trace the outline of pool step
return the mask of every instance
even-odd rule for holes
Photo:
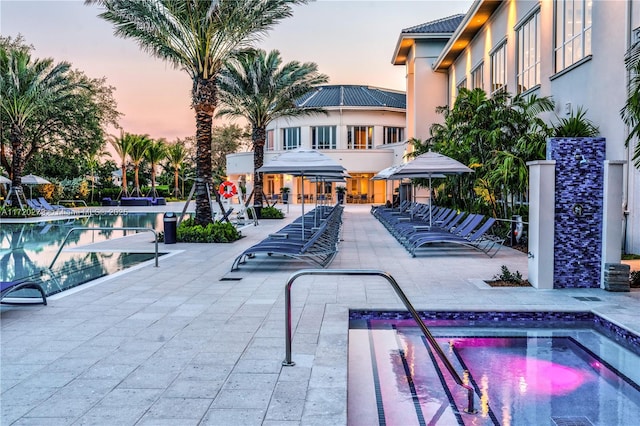
[[[561,417],[551,417],[552,422],[556,426],[594,426],[593,422],[590,422],[588,418],[584,416],[563,416]]]

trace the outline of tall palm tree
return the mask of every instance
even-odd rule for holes
[[[147,149],[145,153],[145,160],[149,162],[151,169],[151,189],[148,195],[157,198],[158,196],[157,192],[155,188],[156,184],[156,168],[160,162],[166,158],[166,143],[164,139],[160,139],[158,140],[152,140]]]
[[[632,140],[636,139],[636,143],[634,151],[633,159],[635,167],[640,169],[640,143],[638,139],[640,136],[640,40],[631,45],[625,55],[625,65],[630,77],[627,90],[628,97],[624,106],[620,112],[623,121],[629,128],[629,133],[625,142],[627,147]]]
[[[152,142],[148,135],[133,135],[132,142],[129,153],[134,169],[134,188],[132,192],[132,196],[139,197],[142,195],[140,190],[139,175],[140,164],[145,158],[146,153]]]
[[[308,0],[152,0],[125,1],[119,0],[86,0],[89,4],[98,3],[106,9],[99,16],[115,25],[115,35],[125,38],[132,38],[138,41],[142,49],[186,71],[192,79],[192,106],[196,115],[196,138],[197,142],[196,165],[196,223],[203,224],[212,222],[212,213],[207,188],[212,182],[211,149],[211,135],[213,115],[217,106],[216,78],[224,63],[236,50],[249,47],[277,23],[283,19],[292,15],[292,5],[305,4]]]
[[[177,199],[181,194],[179,187],[179,173],[182,167],[182,166],[188,155],[188,151],[180,140],[175,141],[177,142],[171,144],[167,147],[166,156],[170,166],[173,170],[174,176],[174,189],[173,194]]]
[[[3,116],[3,121],[9,122],[9,141],[12,150],[11,165],[6,165],[10,170],[10,174],[12,181],[11,199],[14,205],[22,205],[22,200],[18,197],[25,198],[22,192],[21,179],[25,163],[25,134],[28,128],[37,124],[33,121],[41,118],[51,111],[66,103],[67,99],[73,95],[75,89],[82,87],[69,78],[70,64],[63,62],[54,65],[52,58],[32,60],[28,51],[19,49],[9,49],[4,46],[0,46],[0,112]]]
[[[329,77],[318,72],[316,63],[301,63],[294,61],[283,65],[279,51],[275,50],[268,53],[263,50],[252,50],[244,52],[228,62],[226,66],[220,74],[219,83],[219,98],[222,104],[217,114],[219,116],[244,117],[252,127],[252,140],[254,156],[254,204],[262,205],[263,177],[257,170],[264,164],[264,147],[266,140],[266,127],[273,120],[282,117],[294,117],[327,112],[321,108],[298,108],[296,101],[313,90],[316,86],[327,82]]]
[[[126,173],[127,163],[127,159],[129,155],[134,138],[133,135],[121,131],[120,137],[118,137],[111,135],[109,141],[115,152],[121,158],[121,171],[122,175],[121,184],[122,182],[121,196],[125,197],[129,196]]]
[[[109,156],[109,153],[101,149],[87,153],[85,153],[84,158],[85,164],[90,173],[91,181],[91,196],[90,201],[93,202],[94,198],[95,187],[96,177],[95,173],[100,164],[100,159],[105,156]]]

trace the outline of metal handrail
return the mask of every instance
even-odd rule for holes
[[[78,199],[76,200],[60,200],[59,199],[58,204],[65,203],[73,204],[80,203],[84,205],[84,207],[88,207],[88,206],[85,200]]]
[[[291,352],[292,338],[291,292],[292,285],[294,281],[301,276],[306,275],[329,275],[360,276],[380,276],[386,279],[391,285],[411,315],[418,325],[431,346],[447,369],[457,384],[467,390],[468,402],[467,413],[474,413],[478,412],[474,408],[474,389],[469,385],[465,384],[455,368],[440,347],[431,333],[394,278],[389,273],[378,270],[338,269],[332,270],[304,269],[296,272],[291,275],[285,287],[285,309],[286,343],[286,355],[285,359],[282,363],[283,366],[293,366],[296,364],[292,360]],[[466,369],[465,374],[469,375]]]
[[[103,230],[120,230],[149,231],[154,233],[155,239],[155,267],[158,267],[158,237],[157,233],[154,229],[150,228],[142,227],[74,227],[69,230],[52,261],[49,267],[49,270],[52,270],[53,266],[63,249],[70,235],[75,231],[83,230],[84,231],[88,230],[92,231]]]

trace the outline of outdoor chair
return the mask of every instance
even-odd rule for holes
[[[27,199],[27,204],[31,209],[39,211],[46,210],[37,200],[33,199]]]
[[[41,208],[48,211],[56,211],[63,212],[69,214],[73,214],[73,210],[64,207],[60,205],[50,205],[44,197],[39,197],[38,200],[39,204],[43,207]]]
[[[450,233],[436,233],[429,235],[425,235],[421,238],[415,241],[411,251],[412,257],[416,257],[416,251],[427,245],[434,244],[454,244],[473,248],[483,252],[490,257],[494,257],[500,247],[498,247],[491,255],[491,251],[496,244],[500,245],[501,241],[487,235],[488,230],[492,227],[496,220],[495,218],[488,218],[480,227],[467,237],[463,237]]]
[[[46,295],[44,290],[41,285],[35,282],[27,280],[16,280],[18,281],[0,282],[0,303],[9,304],[18,304],[18,302],[14,303],[4,301],[4,298],[9,294],[22,289],[35,289],[40,293],[42,298],[42,302],[35,302],[31,303],[25,302],[24,304],[41,304],[47,305]]]

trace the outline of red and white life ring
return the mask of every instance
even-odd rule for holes
[[[229,181],[225,181],[220,184],[218,192],[221,196],[227,199],[231,198],[237,194],[237,190],[236,186],[233,182]]]

